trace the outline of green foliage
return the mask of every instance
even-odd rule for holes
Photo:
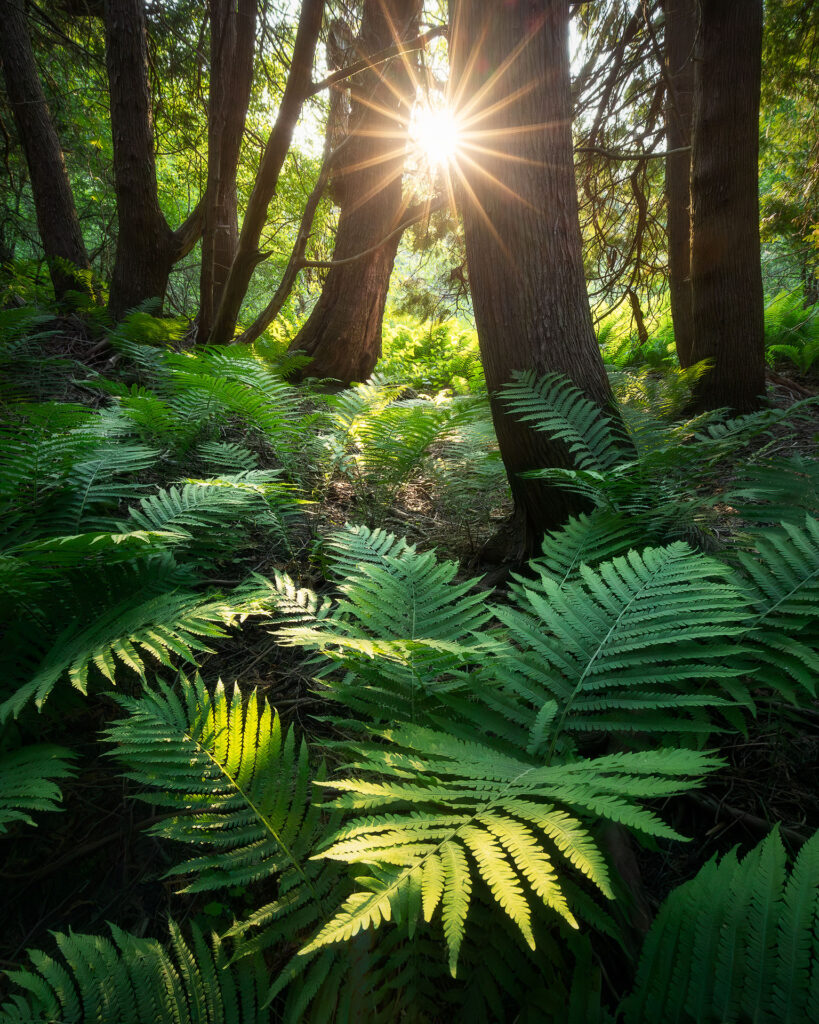
[[[33,1024],[59,1021],[63,1024],[86,1024],[91,1020],[121,1024],[262,1024],[273,1019],[270,1009],[265,1006],[266,974],[262,959],[257,958],[232,965],[219,937],[213,934],[209,945],[198,928],[192,927],[189,945],[177,924],[171,920],[169,950],[152,939],[138,938],[110,925],[113,942],[100,936],[70,933],[55,935],[61,958],[54,958],[38,950],[29,950],[33,969],[9,972],[9,978],[27,994],[13,996],[0,1009],[1,1024]]]
[[[777,830],[739,861],[736,850],[708,862],[692,880],[676,888],[662,906],[643,946],[635,990],[624,1003],[625,1024],[638,1024],[650,1020],[673,1020],[685,1024],[692,1022],[747,1020],[796,1024],[819,1016],[819,941],[813,925],[819,909],[819,833],[803,845],[789,876],[786,871],[786,853]]]
[[[782,360],[788,361],[803,375],[808,376],[819,357],[819,310],[815,307],[805,308],[801,291],[780,292],[765,308],[766,357],[771,366]]]
[[[13,822],[23,822],[33,826],[37,823],[29,815],[36,811],[50,811],[59,810],[57,805],[61,798],[59,787],[54,780],[68,778],[73,774],[70,762],[72,756],[70,751],[53,745],[30,745],[13,751],[0,752],[0,835],[8,831],[8,825]]]
[[[436,394],[447,389],[458,394],[484,392],[485,386],[476,331],[457,320],[425,323],[406,317],[397,320],[386,317],[383,328],[383,354],[378,366],[378,372],[385,377],[406,382],[407,386],[425,394]]]

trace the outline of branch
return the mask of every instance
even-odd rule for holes
[[[173,237],[175,249],[175,258],[173,262],[177,262],[189,254],[201,237],[204,223],[207,193],[200,198],[200,199],[185,221],[173,232]]]
[[[688,146],[666,151],[645,153],[646,152],[623,152],[611,150],[595,146],[580,146],[575,148],[575,153],[590,153],[602,156],[608,159],[618,161],[640,161],[658,159],[664,159],[669,156],[690,151],[692,147]]]
[[[406,229],[426,216],[445,208],[448,204],[448,198],[443,196],[428,202],[419,203],[407,211],[408,215],[404,219],[399,226],[373,246],[353,256],[341,260],[321,261],[313,261],[303,260],[300,264],[300,269],[309,268],[330,269],[348,265],[354,263],[375,253],[397,235],[402,234]]]
[[[396,56],[400,56],[423,49],[430,42],[439,37],[447,35],[449,26],[437,26],[407,42],[399,42],[367,58],[362,59],[350,65],[335,72],[317,83],[313,83],[308,92],[307,96],[314,96],[325,89],[333,87],[338,83],[359,73],[375,67]]]

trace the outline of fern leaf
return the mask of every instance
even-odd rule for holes
[[[59,810],[58,804],[61,799],[61,792],[55,780],[69,778],[74,774],[70,762],[73,756],[66,748],[49,745],[34,745],[0,753],[0,834],[7,832],[9,823],[17,821],[36,825],[30,814],[37,811],[52,811]]]

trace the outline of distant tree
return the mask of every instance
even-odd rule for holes
[[[333,196],[341,210],[332,260],[320,297],[306,323],[291,344],[291,350],[305,352],[312,359],[305,372],[312,376],[337,379],[345,384],[369,378],[381,353],[381,330],[389,283],[401,236],[400,226],[407,210],[402,195],[406,127],[414,98],[413,80],[407,69],[406,55],[368,69],[351,79],[350,135],[334,167]],[[416,38],[423,0],[364,0],[361,30],[355,44],[356,56],[372,56],[398,42]]]
[[[7,93],[28,167],[40,237],[57,299],[61,300],[69,289],[91,294],[90,266],[60,143],[38,73],[29,35],[23,0],[0,0],[0,53]]]
[[[497,435],[523,529],[525,549],[532,550],[544,531],[562,522],[579,507],[577,498],[536,481],[521,480],[519,473],[539,467],[572,465],[567,450],[512,418],[496,395],[518,369],[566,374],[599,406],[614,413],[614,402],[592,325],[583,267],[571,130],[572,114],[568,50],[569,0],[509,0],[502,4],[487,4],[479,0],[450,0],[452,86],[471,122],[466,133],[477,144],[460,163],[464,177],[462,208],[471,288],[483,362]]]
[[[740,412],[756,408],[765,390],[764,333],[764,302],[761,271],[758,168],[759,150],[759,119],[763,9],[762,0],[700,0],[701,22],[697,52],[694,100],[691,193],[691,275],[694,342],[690,361],[711,360],[714,366],[697,384],[695,403],[702,408],[730,407]]]

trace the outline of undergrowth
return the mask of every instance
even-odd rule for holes
[[[782,458],[782,437],[815,413],[813,400],[732,420],[722,413],[681,417],[695,374],[659,373],[655,364],[611,370],[628,435],[626,439],[565,379],[519,374],[502,394],[510,414],[566,443],[574,468],[537,471],[555,485],[581,492],[589,510],[545,538],[539,555],[496,592],[450,557],[384,526],[409,489],[429,489],[451,533],[483,527],[506,492],[485,398],[445,328],[411,357],[440,349],[421,377],[387,356],[381,376],[333,397],[286,384],[288,364],[265,346],[187,350],[179,323],[156,320],[142,309],[109,334],[114,354],[92,370],[60,354],[42,360],[52,323],[29,311],[0,314],[4,461],[0,475],[3,643],[0,713],[0,844],[51,827],[64,791],[86,770],[68,723],[83,720],[101,748],[97,777],[152,808],[145,826],[158,849],[172,917],[130,934],[114,921],[105,934],[37,932],[26,962],[15,956],[0,1021],[481,1021],[808,1020],[819,1016],[819,838],[787,852],[776,831],[742,858],[727,850],[670,892],[644,942],[631,927],[632,884],[621,874],[612,836],[650,857],[700,837],[682,830],[675,809],[728,769],[727,739],[752,730],[755,720],[813,714],[819,655],[819,533],[816,462],[801,455]],[[277,689],[217,678],[220,655],[263,633],[268,664],[293,665],[305,681],[292,713]]]

